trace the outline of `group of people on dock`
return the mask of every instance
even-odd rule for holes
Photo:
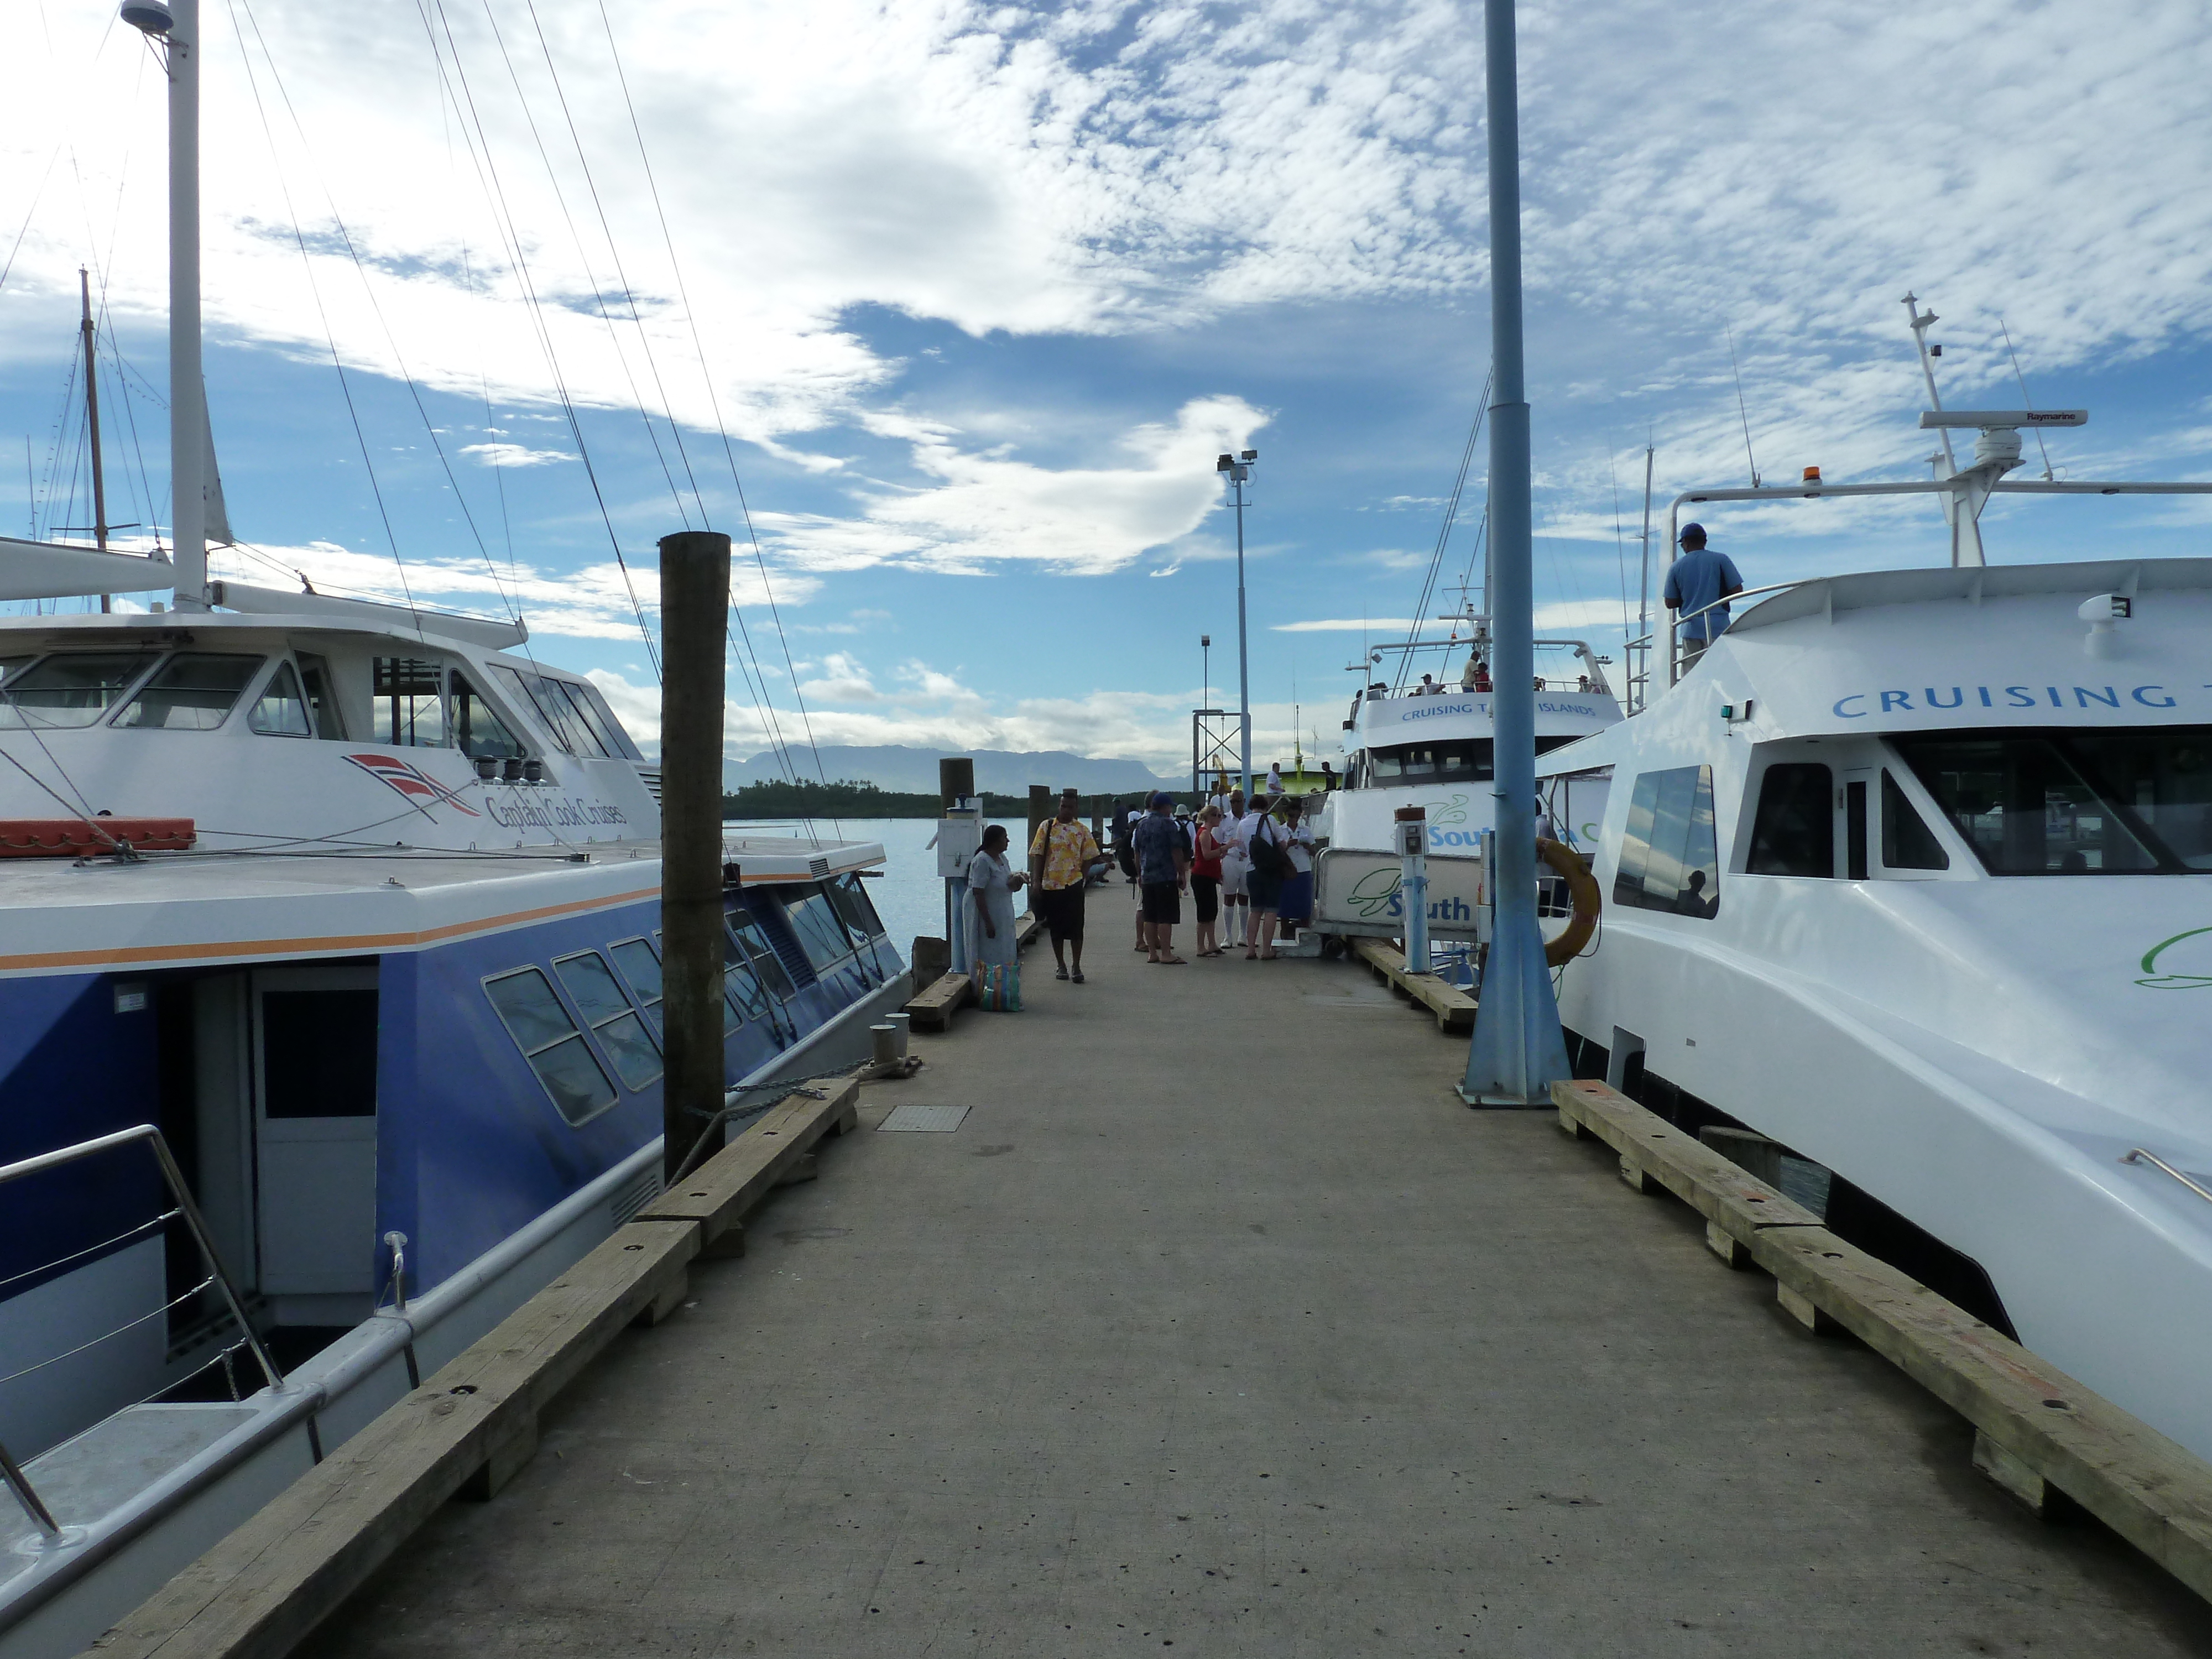
[[[1246,959],[1274,960],[1279,933],[1286,940],[1312,916],[1315,839],[1300,796],[1274,793],[1249,798],[1241,787],[1219,790],[1193,814],[1178,816],[1172,795],[1158,791],[1115,824],[1115,859],[1110,859],[1079,815],[1080,798],[1073,788],[1062,792],[1054,817],[1039,824],[1030,843],[1026,871],[1014,868],[1006,826],[988,825],[966,873],[969,899],[964,915],[969,961],[974,972],[1018,962],[1013,895],[1024,890],[1052,945],[1055,979],[1082,984],[1086,890],[1118,860],[1137,896],[1136,945],[1152,964],[1186,965],[1173,943],[1186,894],[1193,902],[1196,957],[1224,957],[1241,942]]]
[[[1289,794],[1249,799],[1240,787],[1209,798],[1192,818],[1174,816],[1172,796],[1158,792],[1124,831],[1139,903],[1136,945],[1152,964],[1184,965],[1173,944],[1173,929],[1181,923],[1182,895],[1192,898],[1196,933],[1196,957],[1224,957],[1241,937],[1246,959],[1273,960],[1279,929],[1287,937],[1311,916],[1314,835],[1304,820],[1304,799]]]

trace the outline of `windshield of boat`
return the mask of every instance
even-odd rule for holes
[[[2162,874],[2212,872],[2212,726],[1953,733],[1891,738],[1899,751],[1991,874],[2001,875]]]

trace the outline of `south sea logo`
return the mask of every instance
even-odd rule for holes
[[[2177,934],[2153,947],[2141,960],[2140,967],[2145,976],[2133,981],[2141,988],[2164,990],[2212,988],[2212,927],[2204,927]]]

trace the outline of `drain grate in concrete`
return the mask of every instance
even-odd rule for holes
[[[894,1109],[878,1127],[878,1132],[950,1132],[957,1130],[969,1109],[964,1104],[915,1103],[903,1103]]]

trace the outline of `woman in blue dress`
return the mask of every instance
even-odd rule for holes
[[[1012,966],[1018,960],[1012,893],[1026,884],[1026,874],[1014,872],[1006,854],[1009,835],[1004,826],[992,823],[983,832],[981,848],[969,861],[967,872],[969,902],[964,906],[967,949],[972,975],[980,981],[982,971],[988,966]]]

